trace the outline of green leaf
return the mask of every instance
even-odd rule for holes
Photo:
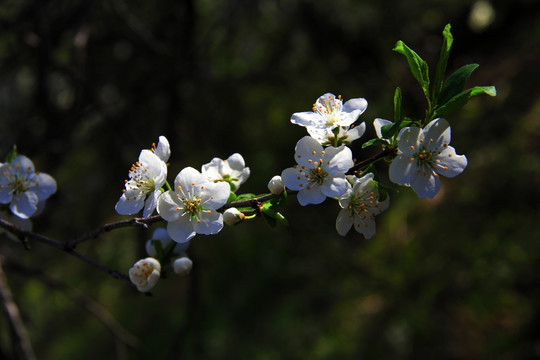
[[[413,75],[417,80],[421,86],[427,99],[429,100],[429,68],[427,63],[415,52],[411,49],[403,42],[400,39],[396,44],[393,50],[404,55],[408,62],[411,71]]]
[[[401,91],[399,87],[397,87],[395,91],[394,98],[394,122],[397,123],[401,120],[402,97]]]
[[[471,98],[482,94],[486,94],[492,96],[496,96],[496,90],[494,86],[475,86],[475,87],[465,90],[451,98],[451,99],[442,106],[435,110],[434,117],[438,117],[446,115],[459,109],[465,105]]]
[[[388,193],[381,184],[377,181],[373,181],[375,184],[376,189],[378,190],[379,196],[379,201],[382,202],[388,197]]]
[[[466,80],[470,77],[471,73],[480,65],[474,63],[463,66],[450,75],[443,84],[437,101],[437,105],[444,105],[453,97],[463,91],[465,84]]]
[[[278,197],[271,200],[270,201],[274,206],[285,205],[287,202],[287,193],[285,189],[282,194]]]
[[[369,146],[375,145],[379,145],[388,144],[388,143],[386,140],[377,138],[373,138],[366,142],[362,145],[362,148],[365,148]]]
[[[276,213],[276,219],[283,224],[287,226],[289,225],[288,221],[281,213],[277,212]]]
[[[401,129],[402,128],[408,125],[411,121],[403,119],[404,120],[391,124],[385,125],[381,127],[381,134],[384,138],[389,139],[396,135]]]
[[[439,58],[437,65],[435,76],[432,93],[432,104],[437,104],[439,95],[441,90],[449,56],[453,41],[453,37],[450,31],[451,26],[448,23],[443,30],[443,41]]]
[[[276,217],[276,212],[270,209],[267,209],[262,212],[263,219],[264,218],[272,228],[276,226],[277,222]]]

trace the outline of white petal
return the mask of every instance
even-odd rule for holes
[[[366,129],[366,125],[364,121],[361,124],[347,131],[346,134],[347,138],[345,139],[350,142],[351,142],[358,139],[364,134]]]
[[[57,184],[53,177],[47,174],[43,173],[36,173],[31,176],[30,182],[30,189],[37,194],[40,201],[46,200],[49,197],[56,192],[57,188]]]
[[[175,187],[175,191],[179,192],[178,187],[180,187],[182,193],[187,194],[191,196],[198,193],[200,186],[209,182],[200,172],[195,169],[191,167],[187,167],[182,169],[175,179],[174,183]]]
[[[298,191],[304,189],[308,185],[307,176],[304,169],[303,171],[300,166],[296,166],[298,167],[293,167],[283,170],[281,175],[281,179],[286,187],[291,190]]]
[[[199,213],[199,218],[200,222],[193,221],[193,228],[196,233],[207,235],[214,234],[218,233],[223,227],[223,219],[221,214],[213,210],[209,210],[209,212],[203,211]]]
[[[439,149],[441,150],[450,143],[451,137],[451,132],[449,123],[445,119],[439,118],[428,123],[424,129],[424,137],[426,141],[426,146],[431,150],[435,150]]]
[[[305,127],[319,127],[321,122],[324,122],[320,115],[314,112],[296,112],[298,113],[294,113],[291,117],[291,122]]]
[[[221,180],[223,176],[222,177],[221,170],[220,172],[223,162],[223,160],[219,158],[216,157],[212,159],[210,163],[204,164],[202,167],[202,172],[203,176],[209,180]]]
[[[192,239],[197,233],[194,231],[192,223],[189,221],[189,217],[187,215],[182,217],[177,221],[172,222],[168,222],[167,227],[167,231],[170,237],[175,241],[180,243],[184,243]]]
[[[368,239],[372,238],[376,233],[376,226],[375,222],[371,217],[363,215],[363,216],[356,214],[355,216],[354,223],[354,227],[356,231],[364,235],[365,238]]]
[[[119,199],[115,207],[116,212],[121,215],[132,215],[138,213],[143,207],[146,196],[141,194],[133,196],[125,196],[129,192],[125,192]]]
[[[376,118],[373,123],[374,129],[375,127],[376,134],[378,138],[382,138],[382,135],[381,128],[386,125],[392,124],[392,121],[386,120],[387,119]]]
[[[155,149],[155,153],[162,161],[167,162],[170,156],[170,145],[166,137],[164,136],[160,136],[159,139],[158,143]]]
[[[325,153],[322,158],[323,160],[323,169],[330,174],[344,173],[348,171],[354,164],[352,157],[352,153],[350,149],[343,145],[337,148],[333,147],[328,147],[325,149]]]
[[[415,127],[406,127],[401,130],[398,136],[398,147],[401,152],[406,155],[411,156],[419,151],[418,147],[421,142],[424,138],[424,134],[421,128]]]
[[[314,185],[307,188],[307,187],[303,190],[299,191],[297,195],[297,199],[301,206],[305,206],[309,204],[319,204],[323,202],[327,197],[322,193],[319,185]]]
[[[234,153],[226,160],[230,168],[239,172],[243,170],[245,166],[245,162],[242,156],[238,153]]]
[[[399,154],[393,160],[389,168],[389,177],[391,181],[397,184],[406,185],[410,184],[416,171],[419,169],[414,158],[411,162],[411,157],[404,154]]]
[[[223,206],[227,201],[230,195],[230,187],[228,183],[224,182],[212,183],[213,182],[208,182],[198,188],[198,195],[201,197],[202,203],[205,209],[212,209],[216,210]]]
[[[177,221],[181,218],[184,211],[184,205],[180,198],[178,199],[175,192],[171,191],[167,191],[160,196],[159,197],[157,203],[157,211],[160,216],[164,219],[169,222],[173,221]]]
[[[433,171],[427,171],[425,172],[417,172],[415,176],[411,182],[411,187],[417,194],[421,198],[426,198],[424,197],[432,198],[439,192],[441,184],[439,177],[434,175]]]
[[[13,193],[12,192],[13,189],[9,186],[5,185],[1,185],[0,188],[0,203],[3,204],[8,204],[10,201],[11,203]]]
[[[143,216],[144,218],[148,218],[153,213],[156,208],[158,199],[162,194],[160,190],[155,190],[155,191],[149,194],[148,195],[147,199],[146,199],[143,211]]]
[[[309,136],[305,136],[298,141],[295,148],[295,158],[296,162],[300,165],[305,166],[309,169],[315,167],[314,163],[319,161],[320,158],[324,158],[322,154],[323,148],[318,141]]]
[[[27,157],[23,155],[17,155],[13,160],[11,163],[7,164],[13,168],[20,167],[20,169],[22,169],[28,174],[34,173],[34,165],[32,161]]]
[[[344,194],[347,189],[349,184],[346,179],[344,174],[334,175],[328,175],[321,186],[321,191],[325,196],[332,197],[338,197]]]
[[[352,216],[350,211],[347,209],[342,209],[339,213],[337,218],[336,221],[336,229],[338,233],[342,236],[345,236],[348,232],[353,224],[354,220],[353,216]]]
[[[451,178],[456,176],[462,173],[466,167],[468,163],[467,159],[465,155],[456,155],[454,147],[448,146],[445,150],[440,153],[435,159],[434,167],[436,172],[447,177]]]
[[[358,111],[359,115],[365,111],[368,105],[367,100],[363,98],[356,98],[346,101],[343,105],[343,109],[341,109],[345,112],[349,112]]]
[[[350,199],[352,194],[352,189],[349,183],[347,190],[340,196],[339,201],[339,205],[344,209],[348,207],[350,203]]]
[[[39,201],[38,195],[30,191],[27,191],[13,196],[12,200],[10,204],[10,208],[11,212],[21,218],[26,219],[30,217],[35,213],[37,209],[37,205]]]
[[[163,174],[163,161],[155,154],[149,150],[144,149],[146,150],[142,150],[139,156],[139,163],[141,164],[141,168],[146,174],[147,178],[154,178],[159,176]],[[166,165],[165,170],[166,172]]]

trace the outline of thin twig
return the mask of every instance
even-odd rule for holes
[[[389,155],[394,154],[398,151],[395,147],[387,147],[381,152],[361,161],[354,164],[354,166],[348,171],[350,172],[374,162]]]
[[[2,266],[2,260],[0,257],[0,294],[9,323],[13,331],[14,337],[13,343],[17,346],[19,352],[22,359],[31,360],[35,360],[36,357],[32,347],[28,333],[24,324],[21,318],[19,310],[15,302]]]
[[[109,329],[115,338],[124,345],[133,348],[139,348],[141,342],[136,336],[132,334],[121,325],[116,320],[106,308],[102,305],[88,296],[73,288],[57,279],[51,277],[40,269],[32,269],[15,262],[10,261],[5,263],[6,267],[26,276],[36,278],[48,286],[63,293],[74,302],[84,308],[102,322],[105,327]]]
[[[74,249],[67,246],[62,242],[58,241],[30,231],[24,230],[0,218],[0,226],[10,232],[19,237],[23,236],[29,239],[32,239],[47,245],[54,247],[63,251],[110,275],[112,277],[123,281],[134,287],[128,276],[122,274],[115,270],[110,269],[103,265],[75,251]]]

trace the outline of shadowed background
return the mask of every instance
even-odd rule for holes
[[[38,169],[56,178],[59,188],[34,223],[34,231],[65,241],[103,224],[127,218],[117,215],[114,210],[130,165],[163,134],[171,143],[169,182],[185,165],[198,168],[216,156],[224,159],[236,151],[243,155],[252,175],[239,191],[263,193],[270,178],[293,164],[294,145],[306,132],[288,121],[292,112],[309,111],[316,98],[328,91],[348,98],[365,97],[370,105],[359,121],[366,121],[369,139],[374,117],[392,118],[393,89],[402,87],[405,115],[423,117],[426,102],[403,57],[391,49],[401,39],[435,67],[445,24],[451,22],[454,44],[448,66],[450,72],[468,63],[480,63],[468,85],[496,85],[499,96],[474,98],[464,109],[448,117],[452,130],[452,145],[470,161],[466,171],[454,180],[443,179],[443,190],[432,200],[420,200],[408,189],[391,194],[391,208],[377,218],[377,236],[367,241],[354,231],[341,238],[334,229],[339,207],[331,199],[318,206],[300,207],[292,195],[284,212],[291,225],[269,228],[261,218],[223,231],[216,236],[195,236],[189,252],[195,267],[187,278],[172,276],[159,282],[150,298],[57,250],[35,243],[30,252],[2,237],[0,252],[6,259],[5,270],[39,359],[136,359],[149,358],[210,359],[540,359],[540,240],[539,221],[540,49],[540,3],[534,0],[452,1],[279,1],[275,0],[51,1],[4,0],[0,5],[0,159],[16,144],[20,153],[30,157]],[[144,254],[144,245],[155,225],[148,231],[124,228],[79,245],[78,251],[124,273]],[[12,357],[11,335],[6,318],[0,317],[0,355]],[[363,150],[359,139],[351,147],[358,160],[369,156],[375,150]],[[101,323],[109,311],[117,325]],[[92,313],[92,298],[104,307]]]

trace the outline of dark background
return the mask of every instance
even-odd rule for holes
[[[420,88],[410,74],[404,57],[391,49],[401,39],[435,67],[444,26],[450,22],[455,41],[448,67],[450,71],[472,62],[480,64],[468,85],[496,85],[498,97],[481,96],[448,118],[452,127],[452,145],[470,161],[464,173],[453,180],[443,179],[443,188],[434,200],[420,200],[408,189],[391,194],[391,208],[377,219],[377,236],[367,241],[354,231],[341,238],[333,228],[339,208],[331,199],[318,206],[300,207],[293,196],[283,211],[292,225],[269,228],[261,219],[223,230],[218,236],[196,236],[189,251],[195,267],[187,278],[172,276],[159,282],[150,298],[59,251],[36,243],[28,253],[20,244],[1,239],[0,250],[6,261],[5,270],[39,359],[280,359],[540,359],[540,239],[539,222],[540,48],[540,3],[534,0],[452,1],[328,1],[276,0],[44,1],[6,0],[0,3],[0,159],[15,145],[35,162],[36,168],[55,177],[59,189],[33,224],[36,231],[64,241],[105,223],[125,219],[113,211],[131,163],[162,134],[168,137],[172,151],[169,181],[186,165],[198,168],[215,156],[225,158],[236,151],[243,155],[253,175],[239,190],[262,193],[271,177],[293,164],[294,145],[306,130],[289,122],[292,112],[309,111],[316,98],[326,92],[368,99],[369,107],[359,120],[366,121],[369,139],[374,117],[391,118],[394,87],[402,87],[405,115],[421,117],[426,107]],[[78,251],[124,273],[141,257],[152,229],[120,229],[80,245]],[[0,354],[10,358],[13,346],[5,316],[0,317]],[[482,5],[492,8],[495,18],[485,24],[470,20],[473,14],[487,14]],[[361,148],[361,139],[351,147],[358,160],[373,153]],[[116,320],[103,325],[109,313]]]

